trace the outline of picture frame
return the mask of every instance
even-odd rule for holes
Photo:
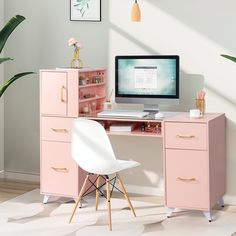
[[[73,21],[93,21],[97,22],[101,21],[101,0],[70,0],[70,20]]]

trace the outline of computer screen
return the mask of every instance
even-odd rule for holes
[[[175,55],[128,55],[124,56],[115,56],[115,101],[118,103],[129,103],[144,104],[145,110],[158,110],[158,104],[161,103],[176,104],[179,100],[179,56]]]

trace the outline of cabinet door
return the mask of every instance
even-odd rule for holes
[[[41,74],[41,113],[44,114],[54,115],[61,116],[66,116],[67,114],[67,73],[65,72],[50,72],[42,71]]]
[[[166,205],[169,207],[173,207],[195,209],[209,209],[209,173],[208,156],[208,152],[206,151],[167,149],[166,149],[165,164],[166,186]]]
[[[41,192],[44,194],[58,195],[65,196],[70,196],[74,197],[78,196],[79,186],[79,175],[78,173],[79,169],[74,161],[71,156],[71,143],[44,141],[42,141],[41,148]]]

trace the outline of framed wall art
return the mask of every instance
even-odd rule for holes
[[[70,0],[70,20],[73,21],[101,21],[101,0]]]

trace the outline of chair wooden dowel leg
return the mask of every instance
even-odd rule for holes
[[[95,206],[96,212],[98,210],[98,206],[99,196],[99,190],[96,190],[96,208]],[[98,174],[97,179],[96,187],[99,188],[100,184],[100,174],[99,176]]]
[[[110,232],[112,230],[112,226],[111,213],[111,209],[110,194],[110,183],[109,176],[106,180],[107,194],[107,202],[108,212],[109,224],[109,228]]]
[[[80,202],[84,192],[88,178],[89,178],[89,175],[87,175],[85,179],[81,189],[79,195],[77,199],[74,207],[73,210],[72,214],[69,220],[69,222],[70,224],[73,218],[79,203]]]
[[[117,174],[117,177],[122,190],[127,201],[130,209],[132,212],[134,216],[135,218],[136,216],[136,214],[131,202],[127,192],[126,191],[125,187],[124,186],[123,182],[120,176]]]

